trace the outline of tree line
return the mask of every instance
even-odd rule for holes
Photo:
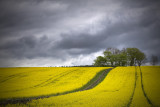
[[[116,48],[110,48],[106,49],[103,53],[103,56],[98,56],[94,61],[94,66],[133,66],[137,64],[138,66],[142,66],[141,65],[146,59],[146,55],[141,51],[137,48],[124,48],[121,50],[120,50]],[[155,64],[158,62],[158,57],[156,56],[152,56],[152,59],[151,59],[154,65]]]

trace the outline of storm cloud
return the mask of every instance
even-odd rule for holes
[[[1,0],[0,3],[0,67],[33,66],[49,66],[72,65],[81,65],[92,64],[94,59],[99,55],[101,55],[104,50],[109,47],[115,47],[120,49],[128,47],[136,47],[145,52],[148,57],[153,54],[160,57],[160,41],[160,10],[159,8],[160,4],[160,0],[26,0]]]

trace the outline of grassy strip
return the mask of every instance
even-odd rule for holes
[[[107,73],[106,70],[103,70],[99,72],[95,75],[96,76],[92,78],[88,83],[81,87],[77,89],[72,90],[60,93],[53,94],[47,95],[38,96],[28,97],[17,98],[5,99],[0,99],[0,105],[4,105],[4,106],[8,104],[14,104],[21,103],[25,104],[30,101],[35,99],[39,99],[48,98],[54,96],[64,95],[67,94],[76,92],[81,91],[87,90],[86,89],[86,88],[93,84],[94,84],[95,81],[102,75],[103,75],[104,72],[104,76],[99,80],[101,81],[98,81],[98,84],[96,84],[92,88],[96,87],[99,83],[101,83],[107,75],[108,73],[112,68],[108,69],[107,68]]]

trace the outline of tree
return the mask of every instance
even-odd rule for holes
[[[125,48],[124,47],[121,51],[121,57],[120,55],[121,59],[121,66],[126,66],[127,64],[127,52]]]
[[[139,50],[136,48],[127,48],[127,56],[131,67],[132,66],[133,66],[135,62],[134,63],[134,59],[136,58],[136,55]]]
[[[111,65],[112,66],[113,66],[114,58],[112,57],[114,57],[112,53],[110,53],[112,52],[107,50],[103,52],[104,56],[104,57],[106,60],[107,66],[109,62]]]
[[[100,56],[98,56],[94,61],[94,65],[97,66],[105,66],[106,62],[106,59],[104,57]]]
[[[119,57],[118,56],[119,66],[126,66],[127,64],[127,56],[125,52],[123,52],[118,55]]]
[[[103,54],[104,54],[104,59],[105,57],[107,65],[110,64],[108,65],[115,66],[125,66],[127,63],[127,58],[126,49],[125,48],[122,50],[120,50],[116,48],[107,48],[109,49],[105,50]]]
[[[132,66],[137,62],[140,67],[143,61],[144,61],[146,57],[145,54],[138,49],[136,48],[127,48],[127,56],[129,60],[130,66]],[[136,62],[135,63],[135,61],[136,61]]]
[[[145,54],[142,52],[140,51],[136,53],[136,60],[138,64],[139,68],[140,67],[142,63],[146,58]]]
[[[114,66],[127,66],[129,62],[130,67],[131,65],[132,67],[135,63],[139,63],[138,64],[140,67],[141,65],[145,59],[146,58],[145,54],[138,49],[136,48],[129,48],[125,49],[125,48],[121,50],[114,48],[109,48],[103,52],[104,56],[98,56],[96,60],[94,60],[94,65],[97,66],[103,66],[107,65]]]
[[[158,56],[152,55],[151,58],[151,64],[154,65],[158,64],[159,60],[158,61]]]

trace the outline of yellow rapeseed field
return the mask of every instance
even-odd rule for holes
[[[142,88],[141,77],[141,73],[139,67],[135,67],[137,68],[135,69],[137,72],[137,77],[135,91],[133,97],[133,101],[132,99],[131,106],[134,107],[147,107],[151,106],[147,101],[147,100],[144,95]]]
[[[146,66],[142,67],[142,77],[144,90],[148,98],[150,99],[151,103],[153,103],[153,105],[157,107],[160,106],[160,66]]]
[[[134,67],[118,67],[109,72],[109,73],[103,82],[101,83],[96,87],[90,90],[73,93],[65,95],[47,98],[44,99],[34,100],[33,101],[28,103],[29,106],[69,106],[67,107],[73,106],[77,107],[78,106],[85,107],[83,106],[90,107],[95,107],[93,106],[99,107],[103,107],[110,106],[114,107],[123,106],[127,106],[134,89],[135,79],[135,71]]]
[[[93,68],[89,67],[71,67],[67,68],[63,67],[35,67],[31,68],[30,67],[26,68],[1,68],[0,71],[0,95],[0,99],[9,98],[13,98],[30,97],[37,96],[54,94],[61,93],[67,91],[68,91],[82,87],[84,85],[95,76],[98,72],[108,68],[102,67]]]
[[[75,92],[62,95],[55,96],[51,96],[47,98],[37,99],[33,99],[32,101],[28,102],[25,104],[19,103],[21,104],[9,104],[6,106],[22,106],[26,107],[31,106],[36,107],[36,106],[40,107],[40,106],[44,107],[48,106],[53,107],[89,107],[130,107],[128,106],[137,107],[153,107],[151,106],[159,107],[160,105],[160,71],[160,67],[158,66],[142,66],[141,69],[138,67],[117,67],[110,71],[106,77],[102,82],[92,89]],[[76,88],[81,87],[91,79],[100,71],[107,68],[96,67],[86,68],[80,68],[76,67],[78,68],[68,68],[69,70],[66,70],[67,68],[41,68],[37,69],[36,72],[41,72],[39,75],[44,71],[46,72],[45,76],[40,75],[43,77],[38,79],[37,83],[32,83],[28,87],[31,87],[27,89],[26,85],[26,91],[23,92],[31,92],[33,93],[35,91],[30,91],[32,87],[38,84],[37,88],[32,89],[37,91],[41,89],[41,87],[44,92],[43,87],[47,87],[46,91],[50,92],[48,93],[55,92],[62,92],[70,89],[71,90]],[[21,72],[20,71],[22,70],[17,70],[16,73],[7,73],[11,75],[10,76],[6,74],[4,76],[2,72],[0,72],[0,76],[4,78],[0,79],[2,83],[11,80],[9,79],[17,75],[19,75],[26,74],[28,71],[28,75],[35,71],[35,70],[28,68],[24,68],[28,70],[25,70]],[[47,73],[48,72],[54,71],[53,69],[58,69],[56,70],[55,71],[55,77],[51,74]],[[52,81],[56,78],[58,78],[58,81],[53,82],[53,87],[51,87]],[[16,90],[10,86],[11,89],[7,89],[11,91]],[[53,89],[58,90],[58,91],[50,91],[50,89],[53,90]],[[56,72],[59,69],[59,73]],[[53,76],[46,76],[48,75],[52,75]],[[62,87],[63,89],[59,91]],[[48,78],[52,77],[52,79]],[[22,87],[20,89],[24,87],[22,85]],[[35,76],[36,74],[33,73]],[[19,77],[14,77],[17,78]],[[32,80],[27,80],[30,81]],[[56,88],[59,87],[61,88]],[[72,88],[67,88],[70,87]],[[31,93],[30,96],[32,95]],[[38,94],[41,95],[43,94]]]

